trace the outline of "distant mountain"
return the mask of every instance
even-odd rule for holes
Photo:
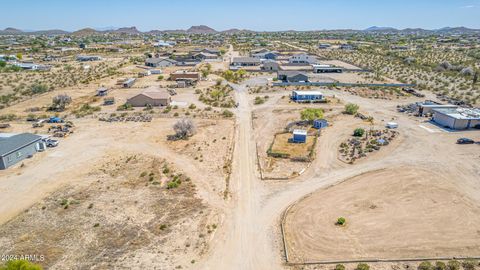
[[[362,31],[369,32],[389,32],[398,31],[398,29],[391,27],[384,27],[372,26]]]
[[[217,33],[217,31],[205,25],[200,25],[198,26],[193,26],[186,30],[187,33],[192,34],[213,34]]]
[[[243,29],[242,29],[232,28],[234,29],[230,29],[226,30],[220,32],[226,34],[230,34],[247,33],[253,33],[254,31]]]
[[[471,34],[480,33],[480,29],[473,29],[465,27],[446,27],[439,29],[435,30],[435,32],[445,34]]]
[[[83,37],[84,36],[95,35],[99,34],[99,32],[92,28],[85,28],[76,31],[72,33],[72,35],[77,36]]]
[[[109,32],[110,32],[122,34],[141,34],[141,32],[134,26],[130,27],[125,27],[119,28],[115,30],[111,31],[106,31]]]
[[[28,32],[28,34],[41,35],[62,35],[69,34],[71,33],[63,30],[57,29],[53,29],[51,30],[41,30],[32,32]]]
[[[7,28],[5,28],[2,32],[13,34],[19,34],[23,33],[23,31],[15,28],[9,27]]]

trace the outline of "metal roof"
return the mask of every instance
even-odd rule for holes
[[[322,92],[318,91],[307,91],[293,90],[293,92],[294,92],[298,95],[323,95]]]
[[[307,130],[295,129],[294,131],[293,129],[293,134],[298,135],[307,135]]]
[[[29,133],[24,133],[16,135],[5,138],[0,139],[0,156],[5,156],[28,145],[33,143],[42,139],[42,137],[41,136]]]
[[[478,108],[455,108],[457,109],[451,108],[444,108],[440,109],[434,109],[434,112],[440,113],[456,119],[467,120],[480,120],[480,109]]]

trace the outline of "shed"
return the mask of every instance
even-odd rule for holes
[[[45,144],[42,140],[41,136],[29,133],[23,133],[21,134],[13,134],[5,136],[0,136],[0,170],[6,169],[11,166],[33,155],[38,151],[40,151],[46,148]]]
[[[328,126],[328,122],[324,119],[316,119],[315,121],[314,119],[313,126],[314,128],[319,129],[326,128]]]
[[[293,135],[292,142],[297,143],[305,143],[306,141],[307,136],[307,132],[306,130],[296,129],[293,131]]]

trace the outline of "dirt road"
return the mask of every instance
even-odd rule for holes
[[[231,181],[232,203],[227,215],[225,223],[216,242],[212,244],[214,249],[210,257],[200,269],[271,269],[271,263],[276,260],[269,255],[273,249],[270,245],[271,241],[267,238],[268,234],[265,230],[264,224],[260,219],[258,211],[261,207],[261,198],[265,189],[256,172],[256,159],[251,122],[251,109],[246,88],[242,85],[231,84],[236,91],[237,100],[239,104],[237,111],[237,125],[236,143],[233,164],[233,169]]]

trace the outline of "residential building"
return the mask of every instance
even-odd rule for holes
[[[170,94],[166,91],[158,89],[154,87],[151,87],[141,93],[134,96],[128,99],[127,103],[135,107],[157,106],[168,106],[171,102],[171,98]]]
[[[195,80],[200,80],[200,73],[196,72],[192,72],[181,70],[180,70],[170,74],[170,80],[188,79]]]
[[[278,54],[277,52],[271,51],[266,51],[268,52],[252,53],[251,55],[252,57],[262,59],[266,59],[275,60],[277,58]]]
[[[231,65],[234,66],[238,67],[241,66],[259,66],[261,63],[260,59],[252,57],[234,57],[232,60]]]
[[[305,53],[300,53],[298,54],[292,55],[289,59],[289,63],[292,64],[314,64],[318,61],[317,60],[314,56],[311,56]]]
[[[276,61],[272,60],[267,60],[263,62],[261,69],[267,71],[278,71],[280,68],[280,66]]]
[[[329,65],[312,65],[314,74],[315,73],[341,73],[343,72],[343,68],[339,67],[337,67]]]
[[[151,67],[167,67],[175,65],[177,62],[176,60],[170,59],[166,57],[160,57],[158,58],[147,58],[145,61],[145,65]]]
[[[296,102],[319,102],[324,100],[324,98],[323,94],[319,91],[306,91],[294,90],[291,95],[291,99]]]
[[[308,82],[309,78],[308,77],[305,73],[298,71],[278,71],[277,76],[278,80],[282,81],[283,82]]]
[[[21,161],[34,155],[36,152],[44,150],[46,147],[45,142],[43,142],[41,136],[29,133],[24,133],[20,134],[1,134],[0,139],[0,170],[6,169]]]

